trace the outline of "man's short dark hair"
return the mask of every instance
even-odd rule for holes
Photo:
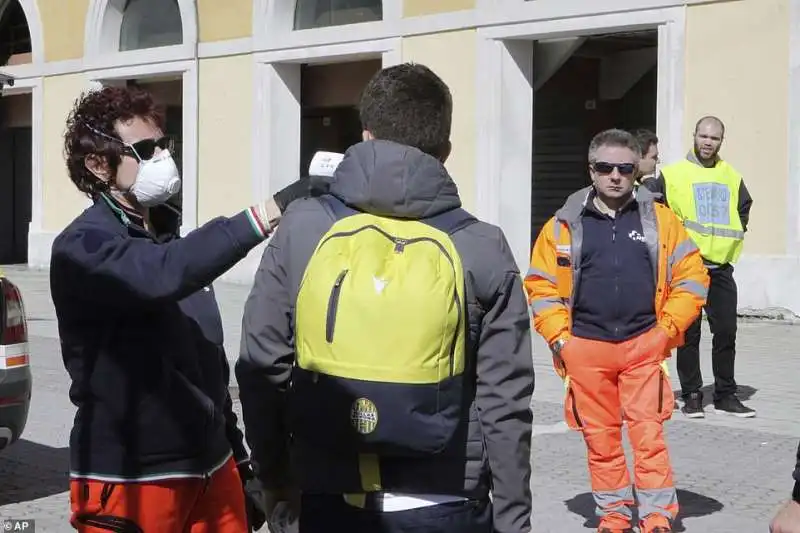
[[[638,129],[633,133],[637,140],[640,146],[641,152],[643,156],[647,154],[651,146],[658,144],[659,140],[655,133],[647,129]]]
[[[424,152],[437,157],[447,150],[450,139],[452,116],[452,97],[448,86],[429,68],[421,64],[405,63],[382,69],[367,84],[362,94],[359,106],[361,125],[377,139],[392,141],[417,148]]]
[[[638,141],[630,132],[619,129],[609,129],[596,134],[590,142],[588,157],[589,163],[593,164],[597,162],[596,154],[599,149],[605,146],[626,148],[632,151],[637,163],[642,156]]]

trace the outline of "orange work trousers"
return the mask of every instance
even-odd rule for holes
[[[81,533],[107,533],[113,531],[132,533],[246,533],[248,529],[243,488],[234,459],[230,460],[207,479],[191,478],[144,482],[113,483],[93,480],[74,480],[70,481],[71,525]]]
[[[582,432],[588,451],[588,463],[598,516],[604,519],[600,524],[612,524],[617,520],[623,523],[631,520],[631,508],[635,503],[622,443],[622,425],[626,421],[634,458],[635,489],[641,518],[658,513],[672,520],[677,515],[678,505],[672,470],[663,432],[663,422],[672,416],[674,398],[668,376],[661,365],[664,355],[654,336],[655,328],[635,338],[621,343],[603,342],[574,337],[567,342],[561,353],[566,368],[567,390],[565,401],[565,415],[567,423],[571,428]]]

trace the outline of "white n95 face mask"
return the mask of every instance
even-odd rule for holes
[[[164,150],[151,159],[140,162],[136,181],[130,189],[130,192],[143,207],[153,207],[164,203],[181,190],[181,180],[179,172],[169,150]]]

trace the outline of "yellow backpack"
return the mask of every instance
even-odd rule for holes
[[[372,454],[384,456],[422,456],[439,453],[449,444],[463,417],[468,325],[465,296],[465,281],[461,261],[450,235],[477,220],[460,207],[428,219],[414,220],[384,217],[355,210],[328,194],[320,198],[337,220],[321,239],[304,272],[297,299],[295,314],[296,361],[292,374],[290,397],[290,421],[292,437],[334,452]]]

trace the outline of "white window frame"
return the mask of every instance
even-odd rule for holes
[[[682,157],[684,117],[685,6],[620,12],[606,12],[616,1],[602,2],[603,12],[590,15],[571,14],[579,9],[565,1],[559,6],[547,0],[524,2],[520,0],[500,0],[504,6],[516,3],[518,10],[533,11],[539,2],[553,7],[539,8],[539,15],[549,17],[534,21],[479,28],[477,96],[477,145],[482,148],[476,152],[476,185],[477,213],[482,219],[500,226],[504,231],[520,268],[525,271],[530,260],[533,132],[533,40],[606,33],[636,29],[658,29],[658,64],[657,127],[661,152],[666,161]],[[640,0],[639,4],[657,3],[653,0]],[[584,13],[590,10],[584,5]]]
[[[169,62],[195,58],[198,35],[196,0],[177,0],[181,16],[183,44],[119,52],[119,45],[121,26],[126,0],[90,0],[84,33],[84,56],[85,70],[94,70],[124,66],[129,66],[152,62]]]
[[[29,244],[31,234],[43,232],[44,207],[43,172],[42,164],[43,160],[43,124],[44,120],[42,78],[37,77],[24,79],[15,81],[15,86],[3,89],[3,97],[26,94],[31,94],[32,104],[32,125],[31,132],[32,136],[31,187],[31,220],[29,226]],[[29,246],[29,255],[31,250]]]
[[[301,121],[301,99],[300,66],[304,63],[327,63],[335,61],[354,61],[381,58],[384,66],[399,63],[400,39],[384,39],[380,40],[340,44],[262,53],[256,56],[255,99],[253,130],[253,173],[252,178],[253,192],[256,199],[267,198],[297,179],[300,159]]]
[[[300,65],[304,63],[318,63],[354,61],[381,57],[384,67],[401,62],[401,42],[399,38],[383,37],[391,34],[402,14],[402,0],[383,0],[383,21],[293,31],[294,15],[294,2],[282,0],[254,0],[253,48],[261,51],[254,54],[255,69],[254,84],[255,98],[253,118],[253,162],[252,181],[253,193],[256,199],[267,198],[299,177],[301,106],[300,83]]]
[[[383,19],[379,21],[361,23],[342,26],[333,26],[294,31],[294,13],[296,4],[294,0],[253,0],[253,49],[256,53],[282,49],[291,49],[341,43],[379,40],[396,35],[402,16],[403,0],[383,0]]]
[[[128,14],[114,10],[113,24],[111,20],[112,13],[108,12],[106,16],[109,18],[106,23],[103,38],[110,40],[117,36],[117,50],[121,51],[123,37],[122,33],[127,16],[133,18],[133,14]],[[180,10],[180,5],[176,0],[173,9],[177,9],[179,18],[180,33],[180,42],[157,46],[160,47],[169,46],[176,46],[183,43],[182,25]],[[143,21],[143,16],[146,16],[146,11],[135,13],[140,16],[132,29],[137,30],[137,33],[141,33],[141,27],[139,26]],[[121,5],[127,10],[127,5],[133,0],[116,0],[112,3]],[[149,49],[156,46],[138,46],[135,48],[131,48],[125,51]],[[155,0],[160,3],[169,2],[172,0]],[[149,6],[143,4],[137,7],[141,9]],[[109,35],[105,35],[106,31]],[[141,35],[136,36],[141,38]]]
[[[197,40],[196,0],[178,0],[183,28],[183,44],[179,45],[121,52],[117,51],[122,18],[120,6],[124,7],[124,0],[91,0],[87,21],[85,49],[85,74],[88,82],[114,83],[130,79],[139,79],[167,75],[180,75],[182,82],[182,192],[183,196],[181,233],[185,234],[198,226],[198,126],[199,120]]]
[[[344,22],[319,25],[315,25],[313,24],[306,28],[301,28],[304,29],[317,29],[325,27],[348,26],[359,22],[354,21],[352,22]],[[295,0],[294,18],[292,27],[296,32],[302,29],[300,28],[295,28],[297,21],[298,4],[304,0]],[[365,22],[375,22],[383,20],[382,10],[383,4],[383,0],[377,0],[381,8],[381,16],[374,20],[362,21]],[[333,18],[339,9],[337,9],[331,6],[331,7],[327,12],[330,17]],[[310,0],[310,4],[317,8],[317,3],[324,0]],[[333,2],[337,0],[327,0],[329,2]]]

